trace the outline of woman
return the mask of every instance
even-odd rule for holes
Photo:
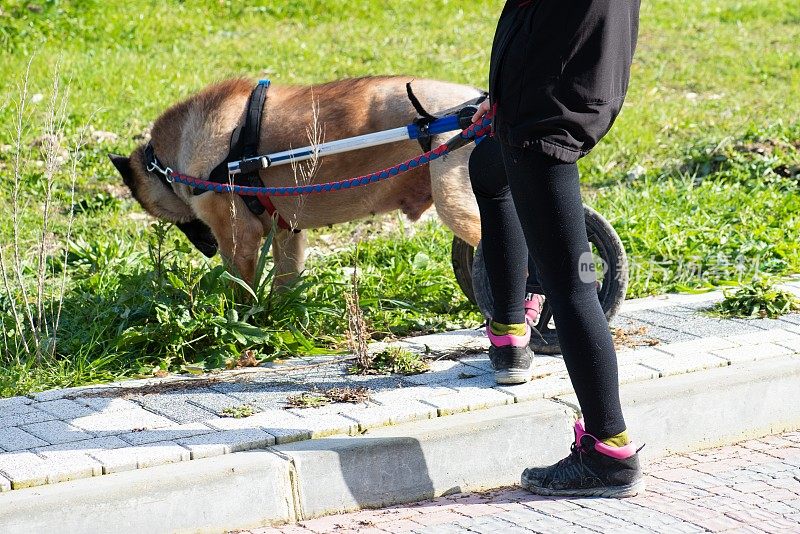
[[[495,305],[487,330],[491,343],[490,355],[499,383],[516,383],[529,379],[532,355],[528,347],[530,328],[525,319],[526,308],[535,308],[535,303],[525,301],[528,249],[534,259],[540,284],[554,311],[562,353],[584,417],[575,425],[575,441],[570,456],[549,467],[525,469],[521,484],[535,493],[549,495],[628,497],[643,491],[643,480],[636,447],[629,441],[619,399],[617,360],[613,343],[597,294],[596,284],[579,265],[590,257],[576,161],[587,154],[610,129],[625,100],[638,29],[639,0],[507,0],[499,22],[493,46],[490,71],[490,99],[481,106],[473,121],[494,110],[494,137],[478,144],[470,160],[470,175],[481,212],[484,257]]]

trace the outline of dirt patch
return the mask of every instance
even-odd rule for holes
[[[368,388],[347,386],[345,387],[336,387],[324,390],[315,390],[308,392],[292,395],[287,398],[287,408],[310,408],[319,407],[334,403],[347,403],[356,404],[365,403],[370,400],[370,392]]]
[[[620,348],[635,348],[643,346],[655,346],[660,344],[660,340],[647,336],[647,327],[642,326],[637,328],[630,328],[612,327],[611,330],[615,347]]]

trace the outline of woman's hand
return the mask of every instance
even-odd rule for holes
[[[473,115],[472,120],[473,123],[477,123],[489,112],[490,108],[490,101],[488,97],[479,105],[477,112]]]

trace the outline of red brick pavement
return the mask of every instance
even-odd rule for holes
[[[462,533],[589,533],[593,532],[662,533],[723,532],[727,534],[750,533],[800,533],[800,431],[721,448],[663,458],[648,466],[647,494],[624,500],[592,499],[562,499],[538,497],[518,488],[507,488],[485,493],[458,494],[420,503],[309,520],[295,525],[255,530],[249,534],[394,533],[424,533],[439,534]]]

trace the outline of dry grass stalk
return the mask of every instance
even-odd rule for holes
[[[69,153],[60,146],[67,120],[68,88],[62,91],[58,64],[55,69],[51,97],[45,112],[43,134],[37,141],[44,159],[43,186],[44,196],[39,204],[40,216],[37,231],[38,241],[31,246],[22,243],[21,221],[24,207],[20,195],[25,156],[29,155],[23,140],[28,130],[29,113],[26,106],[29,90],[29,76],[32,57],[20,88],[16,111],[11,218],[12,225],[11,255],[7,251],[7,247],[0,247],[0,273],[15,325],[15,347],[10,347],[6,335],[3,342],[7,354],[14,354],[17,364],[21,363],[20,355],[34,356],[37,364],[45,357],[52,357],[56,350],[56,335],[60,321],[66,287],[66,259],[71,239],[74,217],[74,201],[78,162],[86,137],[87,127],[81,128],[75,147]],[[62,168],[68,159],[72,162],[69,171],[70,206],[67,212],[67,231],[61,243],[55,243],[52,229],[53,197]],[[59,249],[63,250],[61,279],[54,270],[48,273],[48,261]],[[35,274],[33,285],[25,280],[24,271],[31,260],[22,253],[22,249],[34,251],[32,261]]]
[[[372,365],[372,357],[368,351],[367,342],[369,335],[360,305],[357,263],[353,269],[350,288],[345,292],[346,312],[348,321],[347,336],[346,335],[348,347],[355,357],[358,368],[365,370],[370,369]]]
[[[296,186],[303,186],[311,184],[319,169],[320,165],[319,147],[324,141],[324,129],[319,120],[320,105],[318,100],[316,100],[312,90],[312,120],[311,124],[306,127],[306,134],[309,144],[313,151],[310,159],[300,162],[292,160],[290,165],[293,173],[294,182]],[[289,216],[287,222],[292,229],[298,228],[300,216],[304,207],[306,198],[305,194],[294,197],[295,203],[293,211]]]

